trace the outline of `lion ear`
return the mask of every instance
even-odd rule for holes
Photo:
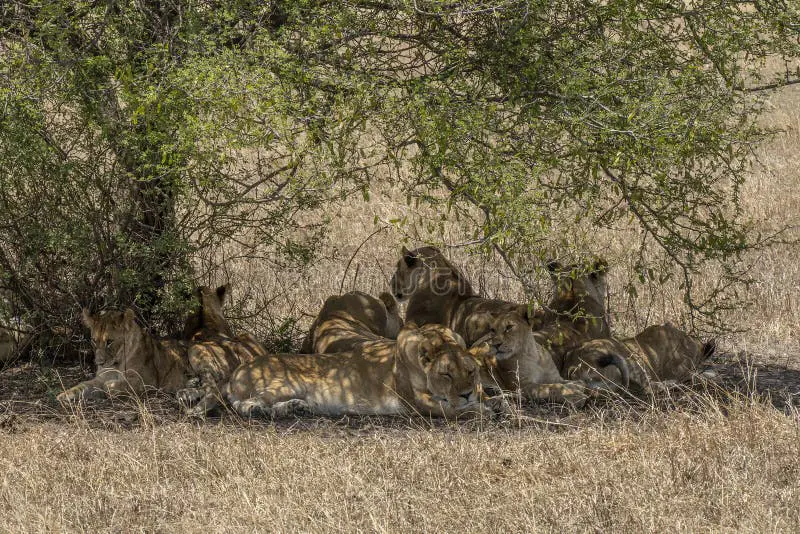
[[[216,293],[219,300],[220,304],[224,303],[225,299],[227,295],[230,291],[230,284],[228,283],[218,287],[216,290]]]
[[[82,308],[82,315],[81,315],[83,323],[87,328],[92,329],[94,325],[94,319],[91,314],[88,308]]]
[[[522,304],[518,306],[518,312],[520,315],[526,322],[530,323],[532,318],[532,312],[531,307],[527,304]]]
[[[466,348],[466,343],[464,339],[461,335],[454,331],[452,331],[452,334],[459,346],[463,347],[461,348]]]
[[[552,278],[564,269],[561,263],[556,260],[549,260],[546,265],[548,271]]]
[[[416,264],[417,260],[417,253],[413,251],[410,251],[403,245],[402,250],[403,259],[408,267],[412,267]]]
[[[379,293],[379,299],[381,300],[385,307],[388,313],[393,313],[397,311],[398,305],[396,300],[390,293],[384,292]]]

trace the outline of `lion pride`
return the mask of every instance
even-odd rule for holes
[[[549,347],[548,328],[561,337],[566,325],[562,326],[561,313],[582,302],[588,285],[581,285],[581,280],[560,283],[558,287],[563,289],[552,302],[560,306],[563,300],[564,309],[554,307],[552,311],[531,314],[527,306],[494,299],[488,299],[477,296],[464,276],[435,247],[424,247],[411,251],[404,247],[390,283],[395,296],[400,301],[407,301],[406,321],[424,324],[443,324],[464,337],[468,345],[485,342],[492,346],[497,358],[497,372],[491,377],[484,376],[484,385],[498,385],[505,390],[520,390],[523,395],[533,399],[582,404],[587,397],[585,385],[581,380],[566,381],[561,375]],[[544,329],[541,340],[531,331],[535,327]],[[570,328],[578,332],[578,327],[573,328],[570,315]]]

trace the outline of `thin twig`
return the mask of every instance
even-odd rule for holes
[[[372,233],[364,239],[351,256],[347,263],[340,282],[339,295],[343,294],[342,293],[343,287],[346,276],[350,266],[353,260],[363,246],[368,241],[374,236],[380,232],[387,229],[387,225],[379,228]]]

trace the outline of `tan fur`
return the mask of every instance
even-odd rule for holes
[[[404,247],[390,283],[393,292],[398,301],[408,301],[405,320],[418,324],[441,324],[447,326],[462,336],[470,347],[487,332],[487,313],[496,313],[519,310],[520,305],[500,300],[488,299],[477,296],[464,276],[435,247],[422,247],[410,252]]]
[[[565,368],[567,375],[589,381],[604,380],[621,386],[618,370],[608,364],[610,355],[620,355],[631,362],[630,382],[634,390],[649,392],[651,388],[651,382],[682,381],[688,380],[698,365],[714,352],[714,342],[703,344],[669,323],[662,325],[654,325],[647,328],[635,337],[621,340],[609,339],[599,339],[588,341],[567,353],[565,360]]]
[[[556,262],[549,262],[548,266],[553,284],[553,296],[543,311],[538,312],[532,323],[538,342],[550,350],[557,368],[564,374],[564,356],[566,352],[591,339],[610,337],[610,329],[605,308],[606,278],[608,267],[604,261],[597,259],[589,269],[579,265],[563,266]]]
[[[183,340],[199,339],[220,334],[228,336],[234,335],[232,329],[224,317],[222,309],[227,296],[230,292],[230,284],[225,284],[215,289],[205,286],[201,286],[196,289],[194,294],[197,301],[194,309],[187,318],[184,325]]]
[[[242,364],[267,355],[266,349],[251,335],[247,333],[232,337],[221,335],[213,336],[192,344],[188,351],[188,363],[201,383],[199,388],[186,387],[178,392],[178,399],[185,408],[188,415],[202,416],[219,406],[222,396],[219,388],[225,384],[235,369]]]
[[[133,311],[120,312],[114,311],[94,316],[84,309],[83,320],[92,333],[97,371],[95,378],[80,384],[60,394],[57,399],[63,403],[124,392],[140,395],[149,387],[175,394],[190,415],[202,415],[219,405],[219,386],[226,382],[235,367],[267,352],[250,334],[231,336],[232,330],[222,314],[222,305],[230,286],[221,286],[215,290],[205,286],[197,289],[198,307],[186,322],[185,335],[191,333],[191,340],[157,339],[146,332],[136,323]]]
[[[75,402],[82,399],[94,398],[122,393],[140,395],[149,387],[176,393],[185,383],[190,373],[187,363],[187,343],[177,340],[157,340],[142,329],[136,322],[134,312],[129,308],[125,312],[111,311],[95,316],[83,309],[83,321],[91,331],[97,369],[95,378],[81,383],[59,394],[57,398],[62,403]]]
[[[488,349],[484,347],[467,350],[460,344],[461,340],[448,329],[438,325],[417,326],[412,324],[402,328],[397,341],[383,340],[367,342],[348,352],[331,354],[280,354],[263,357],[239,367],[233,374],[227,388],[228,401],[243,416],[262,414],[279,418],[293,412],[304,411],[325,415],[418,413],[424,416],[454,417],[467,412],[489,412],[480,403],[479,363],[476,358],[483,359]]]
[[[528,398],[583,404],[586,398],[581,383],[564,381],[553,362],[552,356],[538,344],[533,335],[527,306],[499,300],[481,298],[474,294],[468,281],[435,247],[425,247],[411,251],[404,248],[390,284],[397,299],[409,299],[406,320],[424,324],[438,323],[446,325],[463,337],[468,345],[486,342],[498,350],[496,373],[492,376],[483,375],[485,379],[507,390],[520,390]],[[512,331],[495,331],[500,323],[512,325]],[[503,347],[509,342],[514,346],[505,354]]]
[[[520,391],[526,398],[558,402],[566,402],[576,406],[582,405],[586,399],[585,384],[581,381],[567,381],[562,378],[548,350],[542,347],[535,339],[528,317],[518,310],[483,315],[488,324],[488,331],[477,343],[486,343],[491,347],[496,359],[496,368],[481,376],[485,386],[496,385],[505,390]]]
[[[326,353],[343,352],[351,350],[360,343],[378,340],[382,338],[396,339],[402,325],[397,303],[389,293],[382,293],[378,299],[357,290],[343,295],[332,296],[327,299],[311,327],[301,347],[300,353]]]
[[[15,359],[18,355],[20,350],[29,342],[30,338],[29,334],[18,329],[11,329],[0,325],[0,363],[6,362]]]
[[[233,331],[223,314],[223,306],[231,286],[227,284],[215,290],[206,286],[199,287],[195,292],[198,302],[197,310],[187,319],[184,335],[192,334],[187,356],[188,364],[193,373],[196,384],[191,384],[177,392],[177,397],[188,415],[202,416],[219,406],[221,398],[219,387],[226,382],[236,367],[257,357],[266,355],[266,349],[248,333],[233,336]]]

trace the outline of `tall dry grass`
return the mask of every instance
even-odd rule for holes
[[[796,411],[786,415],[765,406],[738,400],[721,411],[712,401],[700,413],[647,411],[635,417],[610,420],[578,414],[564,420],[557,431],[535,424],[520,427],[491,424],[475,427],[448,425],[431,430],[417,423],[390,426],[320,421],[304,428],[189,424],[143,425],[131,431],[94,430],[81,423],[34,425],[19,432],[0,436],[0,531],[185,532],[298,531],[309,532],[574,531],[633,532],[696,531],[793,531],[800,527],[800,432]]]

